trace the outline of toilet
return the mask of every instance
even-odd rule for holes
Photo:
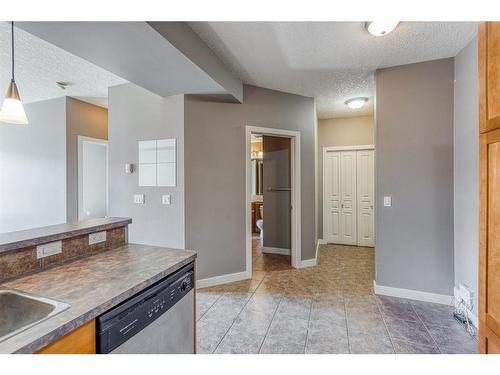
[[[259,228],[260,232],[260,239],[263,240],[263,219],[258,219],[256,222],[256,226]],[[263,217],[263,207],[264,206],[260,205],[259,209],[260,215],[260,217]]]

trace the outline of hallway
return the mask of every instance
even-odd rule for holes
[[[199,290],[197,297],[197,329],[198,353],[414,353],[476,353],[478,343],[452,318],[450,306],[373,295],[374,264],[374,250],[370,248],[335,245],[322,245],[319,252],[318,266],[309,268],[294,269],[290,267],[289,257],[279,255],[254,253],[254,266],[253,279]],[[259,241],[254,242],[258,249]]]

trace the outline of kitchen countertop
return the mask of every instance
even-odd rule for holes
[[[67,303],[71,305],[68,309],[0,343],[0,353],[33,353],[75,329],[163,278],[195,260],[197,253],[193,251],[132,244],[127,244],[120,247],[62,265],[34,274],[11,281],[0,286],[18,290]]]
[[[133,221],[129,218],[110,217],[112,218],[106,218],[92,219],[76,222],[49,226],[7,233],[0,234],[0,253],[8,251],[60,240],[90,233],[114,228],[130,224]]]

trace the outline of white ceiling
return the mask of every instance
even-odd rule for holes
[[[15,76],[22,100],[26,103],[65,96],[71,96],[98,105],[107,107],[108,87],[126,83],[127,81],[87,61],[65,51],[16,27],[15,32]],[[3,96],[11,77],[11,40],[10,23],[0,22],[0,96]],[[64,91],[55,85],[55,81],[65,81],[71,83]]]
[[[363,22],[189,22],[190,26],[214,51],[222,61],[246,83],[316,98],[318,118],[329,118],[373,114],[374,70],[381,68],[455,56],[476,34],[477,24],[470,22],[402,22],[392,33],[382,37],[374,37],[365,30]],[[345,100],[358,96],[366,96],[370,101],[360,110],[352,111],[344,105]]]

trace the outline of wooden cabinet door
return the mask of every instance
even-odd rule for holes
[[[70,332],[61,338],[38,351],[37,354],[96,354],[96,331],[95,320],[92,320]]]
[[[481,353],[500,353],[500,188],[500,22],[483,22],[479,29],[479,72],[480,94],[479,104],[480,124],[480,235],[479,270],[479,347]]]
[[[480,345],[480,352],[484,354],[500,354],[500,338],[496,335],[482,322],[480,322],[480,326],[479,328],[481,333],[479,345]]]
[[[479,28],[479,76],[480,98],[480,131],[481,133],[500,128],[500,22],[483,22]]]
[[[492,337],[496,336],[500,337],[500,213],[500,129],[481,134],[480,139],[480,184],[481,196],[480,201],[481,205],[480,216],[480,275],[479,290],[480,320],[483,328],[480,332],[480,347],[482,351],[486,350],[486,341],[494,342]],[[498,344],[500,340],[496,340],[498,349]]]

